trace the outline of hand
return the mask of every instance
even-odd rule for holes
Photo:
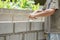
[[[37,19],[35,15],[37,13],[41,12],[43,10],[37,10],[35,11],[29,15],[29,18],[33,20],[33,19]]]
[[[34,14],[31,14],[30,13],[29,18],[33,20],[33,19],[37,19]]]

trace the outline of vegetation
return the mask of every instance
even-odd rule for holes
[[[11,3],[10,0],[2,1],[0,0],[0,8],[4,8],[13,9],[20,9],[31,10],[35,10],[39,9],[40,6],[39,3],[35,5],[34,2],[35,1],[23,0],[17,0],[15,3],[15,0],[11,0],[13,1]]]

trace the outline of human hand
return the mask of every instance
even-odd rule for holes
[[[36,19],[37,19],[35,16],[35,14],[30,14],[29,17],[29,19],[33,19],[31,20]]]
[[[33,20],[33,19],[37,19],[35,14],[40,13],[38,12],[42,12],[42,10],[37,10],[32,13],[30,13],[29,18]]]

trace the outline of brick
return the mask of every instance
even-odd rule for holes
[[[0,37],[0,40],[4,40],[4,37]]]
[[[13,24],[11,23],[0,23],[0,34],[12,33],[13,33]]]
[[[36,40],[37,36],[36,38],[36,33],[26,33],[24,39],[25,40]]]
[[[41,22],[32,22],[31,25],[31,30],[43,30],[43,25],[42,27],[43,23]]]
[[[38,40],[40,40],[45,39],[44,32],[38,32]]]
[[[22,34],[18,34],[14,35],[6,36],[6,40],[22,40]]]
[[[15,23],[15,30],[16,34],[18,32],[24,32],[29,31],[29,23],[27,22],[21,22],[19,23]]]

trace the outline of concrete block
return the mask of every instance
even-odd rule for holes
[[[34,11],[30,10],[13,10],[16,12],[13,12],[19,14],[17,13],[21,14],[19,13],[23,14],[22,13],[28,14]]]
[[[0,40],[4,40],[4,37],[0,37]]]
[[[36,33],[26,33],[24,39],[25,40],[36,40],[37,38]]]
[[[29,20],[28,15],[29,14],[19,13],[21,14],[17,13],[15,14],[14,15],[14,19],[12,20],[17,21],[28,21]]]
[[[12,33],[13,33],[13,24],[11,23],[0,23],[0,34]]]
[[[29,31],[29,26],[31,25],[27,22],[21,22],[19,23],[15,23],[15,32],[17,33],[18,32],[22,32]]]
[[[2,14],[9,13],[9,8],[8,10],[3,8],[0,8],[0,11]]]
[[[3,14],[8,13],[9,13],[9,9],[1,9]]]
[[[22,40],[22,34],[18,34],[14,35],[6,36],[6,40]]]
[[[14,21],[28,21],[29,19],[28,15],[29,17],[29,13],[33,12],[30,10],[14,10]]]
[[[0,14],[0,21],[12,21],[12,15],[10,14]]]
[[[44,22],[45,21],[45,17],[39,17],[36,19],[34,19],[30,22]]]
[[[0,10],[0,15],[1,13],[1,8]]]
[[[45,39],[44,32],[38,32],[38,40],[40,40]]]
[[[43,23],[41,22],[32,22],[31,25],[31,30],[43,30],[43,25],[42,27]]]

